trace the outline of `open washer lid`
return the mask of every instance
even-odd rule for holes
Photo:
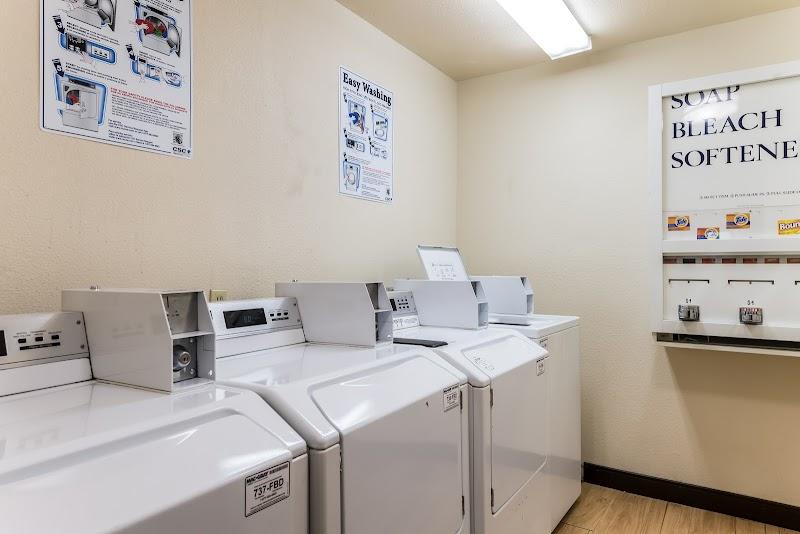
[[[210,514],[223,522],[225,518],[240,517],[245,509],[245,477],[287,462],[305,452],[305,445],[299,436],[253,393],[209,385],[172,395],[95,382],[89,382],[0,398],[0,514],[7,531],[78,533],[116,531],[128,528],[147,529],[148,522],[157,515],[170,524],[182,524],[187,531],[202,531],[220,526],[188,513],[200,495],[220,509]],[[231,492],[241,496],[239,501],[230,501]]]
[[[428,279],[433,280],[445,281],[449,280],[454,281],[469,281],[470,279],[464,264],[462,257],[458,248],[426,246],[420,245],[417,250]]]
[[[445,341],[449,344],[433,349],[455,367],[465,373],[473,387],[491,387],[491,477],[494,496],[493,512],[499,510],[526,482],[543,468],[547,458],[548,435],[547,431],[548,385],[544,360],[547,356],[547,351],[517,332],[504,329],[470,330],[430,327],[415,327],[402,330],[402,337]]]
[[[466,377],[428,349],[409,346],[388,346],[373,348],[304,343],[220,359],[217,363],[218,380],[257,391],[305,438],[311,448],[323,450],[340,443],[342,463],[342,509],[344,530],[349,534],[369,534],[392,531],[401,523],[406,531],[422,534],[438,534],[458,531],[463,523],[462,500],[465,490],[462,474],[467,451],[462,450],[462,438],[467,429],[462,427],[460,405],[451,401],[453,391],[466,382]]]

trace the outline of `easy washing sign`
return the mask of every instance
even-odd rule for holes
[[[393,171],[393,113],[394,97],[392,92],[356,74],[341,66],[339,73],[339,146],[338,189],[341,194],[362,199],[386,203],[392,203],[394,196]]]

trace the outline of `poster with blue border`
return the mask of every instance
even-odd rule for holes
[[[40,127],[48,132],[184,158],[192,157],[192,47],[191,0],[41,0],[40,55]]]
[[[338,171],[339,193],[360,199],[392,204],[394,196],[393,169],[393,111],[395,102],[393,92],[343,67],[339,69],[339,162]]]

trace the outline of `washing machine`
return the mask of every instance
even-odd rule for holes
[[[59,94],[66,107],[62,112],[63,125],[96,132],[99,131],[100,97],[97,85],[68,76],[59,76],[60,89]]]
[[[516,330],[548,351],[549,395],[548,423],[549,433],[548,461],[547,465],[551,524],[551,530],[555,529],[581,494],[582,465],[581,446],[581,398],[579,317],[531,314],[513,318],[506,314],[497,314],[503,317],[495,317],[490,312],[490,328]]]
[[[107,25],[113,32],[115,28],[116,12],[116,0],[83,0],[79,6],[67,11],[67,15],[72,18],[86,23],[97,28],[101,28]]]
[[[395,344],[423,345],[431,348],[445,360],[467,375],[469,384],[472,509],[473,532],[481,534],[546,534],[550,532],[547,472],[548,427],[547,422],[548,384],[547,351],[516,331],[488,328],[488,305],[480,283],[471,281],[396,280],[390,299],[394,314]]]
[[[135,0],[136,18],[137,24],[142,24],[147,27],[138,31],[143,47],[168,55],[174,53],[180,57],[181,53],[182,34],[174,18],[158,8],[143,4]]]
[[[4,533],[96,533],[121,532],[138,534],[220,532],[306,534],[308,457],[303,439],[252,392],[217,385],[209,378],[191,378],[181,370],[194,367],[193,359],[172,348],[205,341],[199,332],[170,331],[162,296],[180,297],[181,293],[107,293],[104,305],[73,291],[63,297],[65,308],[86,308],[86,314],[76,311],[23,315],[0,316],[0,512]],[[177,377],[168,391],[144,387],[135,377]],[[92,369],[98,369],[117,380],[93,379]],[[208,315],[204,303],[197,310]]]
[[[581,453],[581,399],[579,317],[534,314],[534,297],[530,280],[524,276],[469,276],[458,248],[419,246],[418,254],[429,279],[480,281],[489,305],[488,321],[490,328],[511,329],[521,333],[548,351],[547,370],[549,377],[548,428],[549,438],[547,467],[551,524],[551,529],[555,529],[581,493],[582,464]]]
[[[383,283],[293,283],[276,285],[276,298],[211,303],[216,339],[218,382],[255,391],[305,439],[310,450],[310,531],[315,534],[445,534],[470,532],[468,414],[465,375],[424,347],[392,345],[392,313]]]

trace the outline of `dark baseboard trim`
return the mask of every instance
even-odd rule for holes
[[[640,495],[716,512],[793,530],[800,531],[800,507],[756,498],[709,488],[619,470],[593,464],[584,463],[584,481],[590,483]]]

